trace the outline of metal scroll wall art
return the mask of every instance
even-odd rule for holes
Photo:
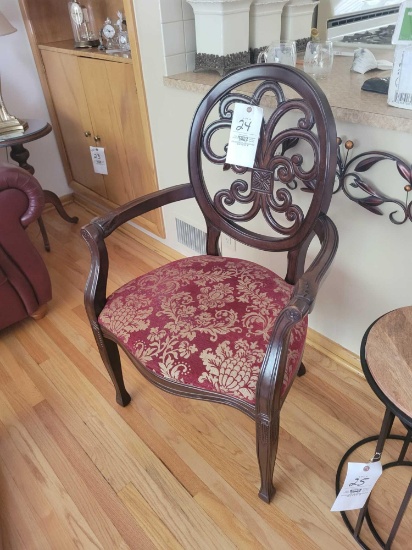
[[[395,155],[380,151],[370,151],[350,157],[350,153],[354,147],[353,141],[348,140],[344,143],[338,137],[338,151],[337,184],[334,194],[342,191],[351,201],[355,202],[367,210],[378,215],[384,215],[383,211],[379,207],[385,203],[391,203],[396,205],[398,208],[389,214],[389,218],[392,223],[400,225],[406,222],[407,220],[412,221],[412,201],[409,194],[412,189],[412,167]],[[404,188],[406,195],[405,201],[393,198],[386,195],[377,190],[375,186],[364,181],[361,175],[382,161],[390,161],[394,162],[401,178],[405,181]],[[361,197],[356,196],[352,193],[352,189],[357,189],[363,192],[365,195]]]

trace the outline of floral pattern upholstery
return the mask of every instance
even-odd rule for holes
[[[127,350],[146,367],[162,377],[200,388],[232,396],[254,404],[256,385],[261,365],[275,320],[290,298],[293,288],[273,272],[249,261],[211,256],[201,256],[173,262],[129,282],[111,295],[99,317],[99,323],[121,342]],[[286,391],[299,367],[307,330],[307,318],[292,328],[286,369],[283,382],[282,393]]]

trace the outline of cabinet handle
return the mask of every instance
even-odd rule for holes
[[[84,133],[85,137],[90,137],[91,135],[92,134],[88,131],[85,131]]]
[[[95,143],[96,142],[102,141],[101,140],[100,136],[94,136]]]

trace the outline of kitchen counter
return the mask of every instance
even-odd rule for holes
[[[362,91],[361,87],[364,81],[373,77],[386,77],[390,76],[391,71],[382,71],[376,70],[361,74],[350,71],[353,57],[335,56],[334,62],[331,74],[325,79],[317,81],[327,96],[336,120],[339,121],[365,125],[395,131],[412,132],[412,110],[396,108],[388,105],[386,95]],[[205,94],[221,78],[216,72],[190,72],[167,77],[164,77],[164,84],[168,87]],[[373,53],[377,59],[393,60],[393,50],[379,50],[373,49]],[[302,62],[298,60],[297,68],[302,68]]]

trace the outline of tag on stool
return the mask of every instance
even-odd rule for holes
[[[343,485],[330,511],[344,511],[360,509],[364,506],[372,490],[382,473],[382,465],[380,461],[375,462],[363,463],[355,463],[349,462],[347,474]]]

